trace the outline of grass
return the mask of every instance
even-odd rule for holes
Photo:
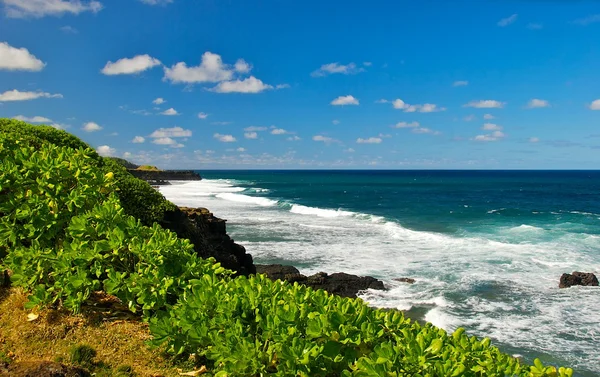
[[[57,310],[47,310],[37,313],[39,317],[33,321],[28,321],[28,312],[23,306],[27,300],[26,295],[18,288],[0,288],[0,362],[38,361],[42,360],[53,361],[86,367],[97,376],[155,376],[172,377],[179,376],[177,368],[186,372],[196,369],[191,361],[177,362],[164,355],[158,350],[149,348],[145,342],[151,337],[147,326],[134,316],[125,311],[121,312],[119,307],[110,297],[100,296],[95,298],[96,307],[84,307],[80,316]]]
[[[141,165],[143,166],[139,166],[136,170],[147,171],[161,171],[156,166],[146,165]]]

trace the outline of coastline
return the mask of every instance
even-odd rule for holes
[[[550,277],[533,281],[517,280],[516,284],[507,282],[501,277],[491,281],[489,273],[496,274],[506,270],[504,264],[492,264],[492,270],[485,271],[484,266],[465,269],[462,260],[467,258],[486,266],[489,257],[515,258],[514,252],[525,253],[518,258],[543,260],[540,252],[546,247],[533,244],[503,243],[475,238],[411,230],[365,211],[311,205],[282,193],[287,187],[296,186],[293,190],[303,190],[310,181],[302,183],[293,176],[310,177],[310,172],[290,172],[261,180],[260,172],[232,175],[228,172],[203,174],[204,182],[183,184],[179,182],[159,190],[169,198],[176,198],[177,203],[192,206],[202,203],[220,216],[228,219],[233,231],[232,236],[252,253],[257,263],[292,265],[308,276],[323,271],[330,273],[343,271],[360,276],[372,276],[386,282],[388,291],[369,291],[360,296],[373,307],[402,310],[407,316],[422,322],[430,322],[449,331],[466,324],[467,331],[480,337],[489,336],[506,351],[523,356],[529,361],[537,357],[550,362],[574,364],[572,359],[566,359],[550,350],[544,351],[529,345],[529,334],[518,327],[540,322],[530,313],[521,314],[507,305],[522,300],[535,300],[535,305],[551,305],[556,308],[555,300],[562,300],[560,307],[565,306],[564,297],[579,301],[575,291],[558,291],[558,281],[561,274],[573,270],[557,266],[545,273]],[[464,304],[452,302],[455,287],[442,288],[440,278],[449,279],[446,271],[461,272],[469,279],[455,286],[473,297]],[[416,285],[392,281],[405,276],[417,279]],[[589,300],[593,298],[593,289],[582,290],[574,288]],[[410,254],[394,252],[393,245],[404,247]],[[531,231],[540,232],[518,225],[511,232]],[[553,330],[544,332],[544,339],[555,339]],[[587,369],[577,376],[595,376]],[[517,287],[524,283],[535,283],[536,287]],[[518,319],[505,326],[505,317]],[[435,267],[437,277],[429,275],[431,267]],[[547,269],[545,264],[534,265],[538,269]],[[568,329],[571,324],[563,322],[561,328]],[[495,218],[497,212],[492,211],[486,215]],[[555,326],[553,316],[547,326]],[[502,306],[491,306],[495,299]],[[471,315],[475,316],[466,322],[462,319]],[[309,186],[307,194],[316,186]],[[575,213],[569,216],[584,216]]]

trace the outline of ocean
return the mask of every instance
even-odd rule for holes
[[[600,376],[600,287],[557,288],[561,273],[576,271],[595,272],[600,278],[600,171],[278,171],[201,171],[203,181],[177,182],[159,189],[167,198],[178,205],[208,208],[217,216],[228,220],[228,233],[252,254],[257,264],[281,263],[296,266],[303,274],[343,272],[376,277],[384,281],[390,290],[366,292],[359,297],[374,306],[400,309],[449,331],[463,326],[472,335],[489,338],[505,352],[522,356],[528,363],[538,356],[543,362],[573,367],[577,376]],[[403,277],[415,278],[416,284],[399,283],[393,279]]]

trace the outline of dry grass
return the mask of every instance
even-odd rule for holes
[[[121,310],[116,302],[109,297],[97,295],[94,306],[84,308],[81,315],[72,315],[67,312],[56,310],[45,310],[38,313],[39,317],[32,321],[28,321],[29,311],[23,308],[27,300],[26,295],[17,288],[0,288],[0,356],[8,356],[15,361],[25,361],[44,360],[68,363],[70,352],[73,346],[80,344],[88,344],[97,351],[96,363],[100,371],[96,375],[114,376],[118,367],[131,366],[135,376],[159,376],[170,377],[179,375],[172,361],[165,358],[159,350],[152,349],[145,343],[151,337],[147,325],[129,313]]]

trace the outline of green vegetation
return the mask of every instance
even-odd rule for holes
[[[143,166],[139,166],[136,170],[147,171],[161,171],[156,166],[148,165],[141,165]]]
[[[94,292],[101,291],[118,298],[132,312],[139,313],[148,324],[153,337],[152,343],[179,357],[194,355],[215,376],[508,376],[571,376],[573,370],[542,365],[537,359],[534,366],[524,365],[490,345],[490,340],[466,336],[462,328],[450,334],[429,324],[422,326],[405,318],[400,312],[374,310],[360,300],[343,298],[302,286],[279,281],[274,282],[261,275],[235,278],[211,259],[205,260],[195,255],[192,244],[154,223],[169,202],[156,198],[155,207],[133,209],[133,203],[147,204],[145,186],[136,185],[117,161],[99,159],[91,150],[77,149],[36,136],[41,142],[33,146],[21,141],[27,132],[0,134],[0,248],[5,248],[4,266],[12,271],[12,283],[30,292],[28,307],[63,307],[78,313]]]
[[[91,368],[94,364],[94,360],[97,356],[97,352],[94,348],[89,345],[85,344],[79,344],[70,349],[70,362],[75,365],[81,366],[85,368]]]

